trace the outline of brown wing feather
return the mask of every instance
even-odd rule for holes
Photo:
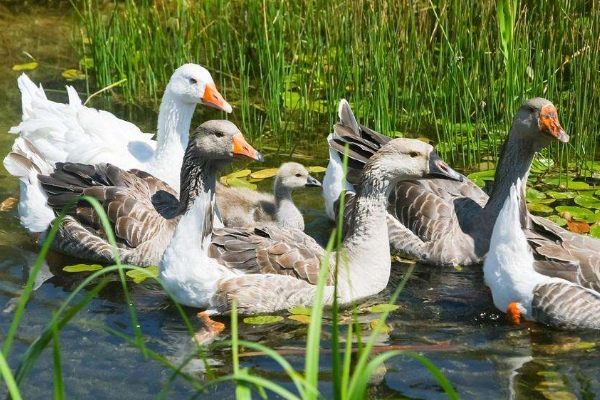
[[[546,284],[538,285],[534,290],[534,296],[532,302],[532,315],[535,320],[551,326],[569,329],[600,329],[600,299],[598,294],[572,283],[563,281],[557,281]]]
[[[213,229],[212,242],[209,251],[209,255],[228,267],[234,269],[241,270],[249,274],[270,274],[287,275],[313,284],[317,284],[317,277],[324,251],[312,238],[300,230],[294,229],[283,230],[274,227],[259,229],[249,229],[245,230],[230,228]]]

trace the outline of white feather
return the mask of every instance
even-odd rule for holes
[[[217,282],[222,279],[237,276],[235,272],[221,265],[216,261],[208,256],[207,249],[211,242],[211,234],[202,239],[202,231],[207,208],[214,197],[211,192],[202,194],[196,198],[192,207],[181,219],[167,249],[164,254],[160,264],[160,276],[168,292],[177,302],[188,306],[200,308],[211,308],[211,299],[217,290]]]
[[[337,152],[330,148],[329,151],[329,161],[323,181],[323,194],[326,212],[330,219],[335,220],[334,204],[337,200],[343,190],[351,192],[355,192],[354,187],[346,181],[342,162]],[[332,138],[332,133],[328,137],[328,143]]]
[[[505,312],[509,304],[514,302],[519,303],[527,310],[526,317],[531,315],[531,304],[533,297],[533,292],[536,285],[550,280],[551,279],[536,272],[533,267],[534,259],[530,248],[520,223],[519,205],[522,182],[518,181],[516,187],[512,186],[510,194],[496,220],[491,239],[489,251],[484,263],[484,277],[486,285],[491,288],[494,304],[500,310]]]

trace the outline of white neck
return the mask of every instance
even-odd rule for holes
[[[179,190],[180,171],[185,151],[189,137],[189,132],[192,118],[196,105],[193,103],[187,103],[177,100],[167,87],[161,103],[158,120],[157,137],[157,147],[152,160],[149,169],[151,173],[170,184],[175,190]]]
[[[341,303],[344,303],[373,295],[385,289],[389,280],[391,265],[390,250],[387,223],[387,201],[392,182],[382,177],[386,175],[373,168],[368,173],[368,177],[364,176],[357,197],[352,220],[352,230],[344,241],[342,253],[340,257],[338,288]],[[350,260],[345,263],[344,259]]]
[[[329,161],[323,182],[323,195],[325,202],[325,206],[326,212],[330,219],[335,220],[334,204],[338,199],[342,191],[345,190],[354,192],[354,188],[345,179],[343,168],[343,164],[337,152],[330,148],[329,151]],[[329,141],[331,138],[331,134],[328,139]]]
[[[283,186],[279,180],[276,179],[274,191],[276,206],[276,218],[278,226],[284,228],[295,228],[304,230],[304,220],[302,215],[294,203],[292,196],[292,191],[288,188]]]

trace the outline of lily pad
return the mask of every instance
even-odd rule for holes
[[[273,324],[281,321],[284,319],[282,316],[266,315],[260,315],[262,316],[248,317],[243,319],[244,323],[248,324],[257,325]]]
[[[227,183],[229,186],[236,187],[241,187],[250,189],[255,190],[257,189],[257,185],[254,184],[247,181],[243,179],[237,178],[233,177],[235,178],[231,178],[227,179]]]
[[[297,306],[289,309],[288,310],[291,314],[300,315],[312,315],[312,309],[310,308],[305,307],[301,306]]]
[[[101,265],[95,264],[75,264],[77,265],[72,265],[63,267],[63,271],[73,273],[86,272],[90,272],[99,270],[103,268]]]
[[[290,316],[289,315],[288,319],[292,320],[305,324],[309,324],[311,320],[311,318],[309,315],[295,314]]]
[[[564,226],[567,224],[567,220],[557,215],[552,215],[547,217],[547,219],[548,219],[560,226]]]
[[[399,307],[400,306],[396,305],[384,303],[382,304],[378,304],[367,308],[368,311],[372,313],[380,313],[388,311],[390,312],[398,309]]]
[[[588,223],[581,221],[567,221],[567,228],[571,231],[578,234],[584,234],[589,232],[590,230],[590,226]]]
[[[547,197],[545,193],[542,192],[532,188],[527,188],[526,193],[526,200],[528,201],[545,199]]]
[[[572,206],[559,206],[555,209],[560,213],[569,213],[573,219],[580,221],[584,221],[590,223],[597,222],[600,216],[595,214],[588,209],[582,207]]]
[[[265,169],[253,172],[250,175],[251,178],[256,179],[265,179],[270,178],[278,174],[278,168],[267,168],[269,169]]]
[[[563,192],[553,191],[551,190],[546,192],[546,194],[553,198],[558,199],[571,199],[576,197],[576,193],[572,192]]]
[[[74,69],[69,69],[64,71],[63,71],[61,75],[68,80],[82,80],[86,78],[86,74],[81,71]]]
[[[383,324],[379,329],[379,333],[384,334],[389,334],[393,329],[391,326],[385,323],[383,323]],[[372,320],[370,323],[371,329],[374,330],[379,326],[380,322],[379,320]]]
[[[539,203],[530,203],[526,206],[530,212],[545,213],[549,213],[553,212],[553,208],[545,204]]]
[[[600,201],[599,199],[592,196],[582,195],[578,196],[574,199],[575,203],[583,207],[587,208],[600,209]]]
[[[250,176],[252,171],[249,169],[242,169],[244,170],[235,171],[225,176],[226,179],[233,178],[242,178],[248,176],[249,174]]]
[[[36,62],[30,62],[28,63],[13,65],[12,70],[15,71],[33,70],[37,68],[39,64]]]
[[[321,166],[309,166],[307,169],[309,173],[321,173],[326,171],[326,168],[325,168]]]
[[[597,238],[600,238],[600,225],[597,223],[596,223],[590,227],[590,236]]]
[[[585,190],[590,188],[589,184],[585,182],[573,181],[569,181],[566,186],[567,186],[567,188],[574,190]]]
[[[13,208],[18,202],[18,200],[14,197],[11,196],[11,197],[6,198],[5,200],[0,203],[0,211],[7,211]]]
[[[290,109],[296,109],[300,107],[301,103],[305,102],[304,101],[304,98],[298,93],[297,92],[287,91],[282,94],[284,105],[285,108]]]
[[[145,268],[144,267],[145,272],[137,270],[130,270],[126,272],[126,275],[133,279],[134,283],[140,283],[149,278],[154,277],[158,277],[159,273],[158,266],[150,266]]]

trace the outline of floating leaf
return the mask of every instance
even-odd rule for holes
[[[13,65],[12,70],[15,71],[33,70],[37,68],[39,64],[36,62],[30,62],[28,63]]]
[[[590,186],[586,182],[570,181],[566,185],[568,189],[577,190],[584,190],[589,189]]]
[[[304,315],[311,315],[312,313],[312,309],[305,307],[301,306],[297,306],[289,309],[288,310],[291,314]]]
[[[248,317],[243,319],[244,323],[255,325],[260,325],[271,324],[279,322],[285,319],[281,316],[267,315],[260,315],[262,316]]]
[[[550,190],[552,191],[547,191],[546,194],[556,199],[571,199],[575,197],[577,195],[573,192],[562,192],[554,191]]]
[[[278,168],[267,168],[269,169],[265,169],[253,172],[250,175],[251,178],[256,179],[265,179],[270,178],[278,174]]]
[[[485,180],[494,180],[495,173],[495,169],[489,169],[491,170],[477,172],[469,174],[467,177],[471,179],[477,178]]]
[[[292,320],[305,324],[309,324],[311,320],[311,318],[309,315],[295,314],[290,316],[289,315],[288,319]]]
[[[528,210],[531,212],[545,213],[549,213],[553,212],[553,208],[547,205],[540,203],[529,203],[527,206]]]
[[[589,232],[591,236],[596,238],[600,238],[600,225],[597,223],[596,223],[590,227],[590,232]]]
[[[372,313],[381,313],[386,311],[390,311],[390,312],[398,309],[400,307],[397,305],[396,305],[384,303],[382,304],[378,304],[367,308],[368,311]]]
[[[379,329],[379,333],[384,334],[389,334],[393,329],[391,326],[385,323],[383,323],[383,324]],[[380,322],[379,320],[372,320],[370,323],[371,329],[374,330],[379,326]]]
[[[0,211],[7,211],[14,207],[14,206],[17,202],[17,199],[13,197],[9,197],[0,203]]]
[[[247,181],[243,179],[235,178],[229,178],[228,180],[227,178],[227,183],[229,186],[236,187],[241,187],[250,189],[254,190],[258,189],[256,185]]]
[[[545,199],[547,197],[545,193],[542,192],[532,188],[527,188],[526,193],[526,200],[528,201]]]
[[[94,62],[93,58],[89,57],[85,57],[80,60],[80,68],[85,69],[90,69],[94,67]]]
[[[284,103],[284,107],[288,109],[295,109],[300,107],[300,103],[305,101],[304,100],[304,99],[299,93],[290,91],[285,91],[282,95]]]
[[[580,221],[584,221],[590,223],[596,222],[600,217],[591,211],[587,209],[582,207],[572,206],[559,206],[555,209],[560,213],[569,213],[573,219]]]
[[[552,215],[547,217],[547,219],[548,219],[560,226],[565,226],[567,222],[567,220],[557,215]]]
[[[577,196],[574,200],[575,203],[583,207],[587,208],[600,209],[600,200],[592,196],[580,195],[581,196]]]
[[[159,273],[158,266],[150,266],[145,268],[144,267],[144,271],[134,270],[130,270],[126,272],[126,275],[133,279],[134,283],[140,283],[149,278],[154,277],[158,277]]]
[[[569,230],[575,233],[582,234],[587,233],[590,231],[590,227],[586,222],[580,221],[567,221],[567,226]]]
[[[226,179],[233,178],[242,178],[252,174],[250,169],[245,169],[243,170],[235,171],[225,176]]]
[[[86,75],[81,71],[74,69],[69,69],[64,71],[63,71],[61,75],[68,80],[82,80],[86,78]]]
[[[95,264],[75,264],[77,265],[65,266],[63,269],[63,271],[72,273],[85,272],[97,271],[103,268],[101,265]]]
[[[325,168],[321,166],[309,166],[307,169],[309,173],[321,173],[326,171],[326,168]]]

